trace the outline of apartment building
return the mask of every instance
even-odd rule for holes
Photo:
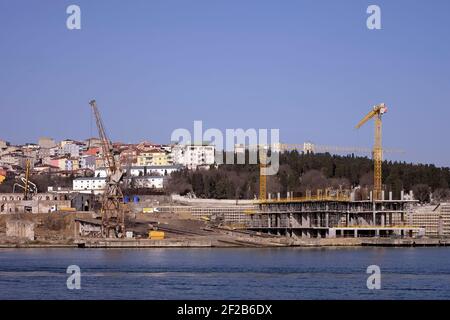
[[[190,169],[194,169],[200,166],[207,166],[211,165],[215,163],[215,146],[207,144],[196,145],[195,143],[190,145],[175,145],[172,149],[173,164],[179,164],[187,167]]]
[[[137,160],[137,159],[139,152],[136,148],[132,147],[131,147],[124,149],[120,154],[120,163],[125,166],[134,165],[136,165],[138,161]]]
[[[94,170],[95,168],[96,160],[96,156],[90,155],[82,155],[79,159],[79,167],[82,169],[87,169]]]
[[[96,194],[103,193],[105,189],[106,185],[106,180],[105,178],[97,177],[85,177],[81,178],[78,178],[73,180],[73,191],[77,191],[83,193],[91,193]]]
[[[9,145],[9,143],[8,142],[4,140],[0,140],[0,151],[2,151],[6,149]]]
[[[450,236],[450,203],[442,203],[438,205],[433,205],[419,206],[409,213],[407,217],[407,223],[413,226],[417,227],[421,227],[425,228],[425,235],[432,237],[446,237]]]
[[[139,152],[137,156],[137,161],[136,161],[138,166],[167,166],[173,164],[171,154],[163,150],[149,150],[151,151],[147,151]]]
[[[106,187],[106,177],[96,177],[88,177],[78,178],[73,180],[73,190],[82,193],[89,193],[98,194],[103,193]],[[130,187],[137,188],[163,189],[166,177],[160,176],[132,176],[124,179],[124,183]]]
[[[38,141],[38,145],[43,149],[50,149],[56,146],[57,145],[54,139],[46,137],[40,137]]]
[[[79,157],[80,155],[80,144],[76,143],[66,143],[61,147],[60,151],[59,151],[61,155],[70,155],[70,157]]]
[[[121,167],[126,173],[127,176],[131,176],[135,177],[142,176],[170,176],[173,172],[181,170],[182,166],[173,165],[171,166],[141,166]],[[94,173],[94,177],[103,177],[103,178],[107,176],[107,170],[104,166],[96,169]]]

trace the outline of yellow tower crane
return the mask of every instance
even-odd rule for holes
[[[307,142],[309,143],[297,144],[289,144],[281,143],[269,145],[259,144],[261,145],[250,145],[249,148],[255,149],[259,150],[259,157],[260,161],[259,168],[259,201],[265,202],[267,199],[267,175],[263,174],[267,166],[266,161],[266,153],[269,148],[274,152],[280,152],[280,153],[293,151],[295,150],[302,153],[324,153],[326,152],[335,154],[338,153],[347,153],[364,154],[369,153],[374,151],[368,148],[358,147],[327,146],[321,145],[317,145]],[[404,153],[405,151],[401,149],[384,149],[382,153]]]
[[[263,201],[262,202],[266,201],[267,197],[267,177],[265,171],[266,166],[267,168],[266,160],[267,162],[266,153],[262,144],[260,147],[259,145],[259,157],[260,161],[259,168],[259,201]]]
[[[357,124],[356,128],[359,128],[371,119],[374,118],[375,122],[375,135],[373,151],[374,169],[374,177],[373,200],[381,200],[382,186],[382,159],[383,155],[382,144],[382,116],[387,112],[387,108],[385,104],[381,103],[382,104],[375,105],[371,111]]]

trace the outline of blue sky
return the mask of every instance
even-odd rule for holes
[[[306,1],[244,0],[134,1],[100,0],[42,1],[0,0],[0,138],[14,143],[35,142],[40,136],[81,139],[97,134],[88,103],[91,98],[96,98],[110,137],[125,142],[147,140],[164,143],[169,142],[172,131],[177,128],[193,129],[193,120],[202,120],[204,128],[279,128],[282,142],[292,143],[311,141],[323,145],[372,147],[373,123],[355,131],[354,127],[375,103],[385,102],[390,109],[384,118],[384,147],[405,149],[407,154],[391,156],[402,160],[450,166],[449,130],[450,108],[450,44],[449,1],[375,1],[353,0]],[[66,29],[66,7],[74,3],[81,7],[82,30]],[[381,6],[382,30],[368,30],[366,9],[371,3]]]

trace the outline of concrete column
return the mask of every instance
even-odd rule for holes
[[[279,191],[277,194],[277,200],[280,200],[281,199],[281,195]]]
[[[383,226],[384,228],[385,224],[385,214],[381,214],[381,226]]]
[[[385,200],[385,192],[386,191],[382,190],[381,197],[382,200]]]
[[[76,238],[77,240],[78,236],[77,230],[79,229],[79,222],[75,222],[74,225],[74,238]]]
[[[404,200],[404,190],[401,190],[400,199],[400,200]]]
[[[330,228],[329,230],[328,228],[328,238],[336,238],[336,230],[334,228]]]
[[[376,225],[376,205],[374,201],[373,206],[373,220],[372,224],[375,225]]]
[[[393,201],[391,200],[393,200],[393,195],[391,190],[389,193],[389,200]]]
[[[354,237],[357,238],[358,236],[358,231],[356,228],[354,231]]]
[[[325,219],[325,225],[328,229],[329,225],[329,214],[327,211]]]
[[[294,218],[297,226],[302,226],[302,214],[300,213],[298,213],[294,215]]]

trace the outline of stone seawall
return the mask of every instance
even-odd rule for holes
[[[171,247],[182,248],[212,247],[212,242],[208,240],[152,240],[148,239],[128,240],[114,240],[116,239],[108,240],[99,239],[97,240],[78,240],[74,242],[79,246],[77,247],[86,248],[163,248]]]

